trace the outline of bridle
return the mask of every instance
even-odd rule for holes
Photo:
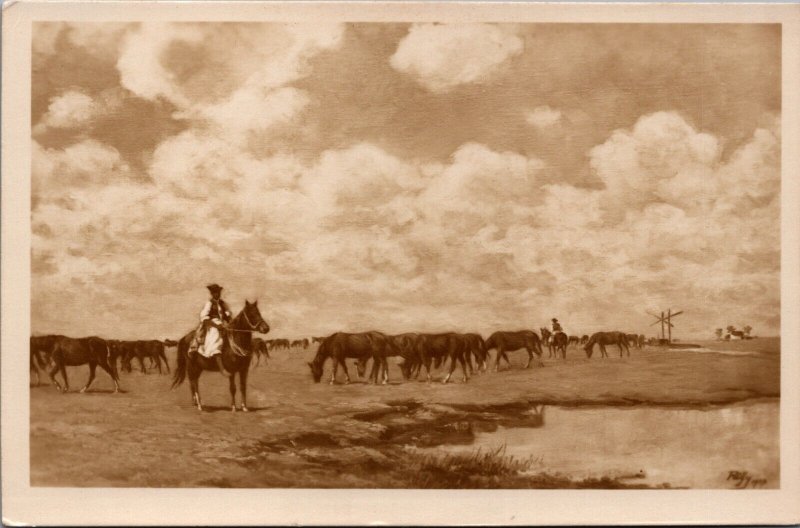
[[[245,320],[250,329],[236,329],[226,328],[226,331],[230,332],[251,333],[257,332],[258,326],[260,322],[254,325],[250,320],[247,314],[246,310],[243,309],[240,315],[244,315]]]

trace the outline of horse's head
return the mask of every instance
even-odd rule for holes
[[[311,370],[313,378],[315,383],[319,383],[323,374],[323,370],[322,365],[315,362],[308,362],[308,365]]]
[[[585,353],[586,351],[587,358],[591,358],[593,351],[593,344],[591,340],[585,344],[584,347]]]
[[[263,318],[260,312],[257,304],[257,300],[252,303],[246,300],[243,312],[247,322],[251,329],[262,334],[266,334],[269,332],[270,328],[268,324]]]

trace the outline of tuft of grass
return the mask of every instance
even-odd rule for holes
[[[528,470],[534,463],[534,457],[522,459],[506,454],[506,445],[486,451],[479,449],[470,453],[427,454],[414,456],[409,463],[408,469],[412,476],[412,485],[421,488],[450,488],[473,487],[480,482],[495,481],[502,478],[515,477]]]

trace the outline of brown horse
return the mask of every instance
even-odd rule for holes
[[[535,332],[528,330],[522,330],[520,331],[499,331],[492,334],[486,342],[486,346],[487,352],[493,348],[497,348],[495,371],[499,371],[500,359],[504,358],[509,366],[511,365],[506,352],[518,350],[524,348],[528,353],[528,360],[524,368],[529,368],[535,352],[540,359],[543,352],[539,336]]]
[[[266,341],[261,338],[253,338],[252,341],[251,346],[253,354],[256,356],[256,366],[258,366],[260,362],[261,357],[264,356],[265,362],[270,358],[268,346]]]
[[[65,367],[89,364],[90,374],[85,386],[80,390],[81,394],[88,390],[95,378],[96,367],[99,366],[109,374],[114,382],[115,393],[120,391],[119,378],[115,365],[112,361],[112,353],[106,341],[98,337],[91,337],[75,339],[63,336],[55,336],[50,357],[51,368],[48,373],[51,380],[60,392],[66,392],[70,389]],[[56,379],[55,374],[60,371],[64,381],[63,388]]]
[[[56,341],[65,336],[57,335],[48,335],[46,336],[34,336],[30,337],[30,371],[36,373],[36,386],[40,386],[40,370],[44,370],[49,364]]]
[[[268,334],[270,328],[258,309],[257,302],[246,301],[244,307],[231,321],[223,331],[222,365],[229,374],[229,386],[231,397],[231,411],[237,411],[235,400],[236,392],[235,377],[238,372],[242,399],[241,411],[248,412],[246,398],[247,378],[252,356],[252,333]],[[195,329],[180,339],[178,344],[177,365],[173,378],[172,389],[183,383],[188,374],[193,403],[199,411],[203,411],[199,389],[199,378],[204,370],[220,371],[214,358],[206,358],[198,352],[189,355],[190,344],[195,337]]]
[[[431,381],[430,369],[432,361],[436,368],[446,365],[447,359],[451,361],[449,371],[441,382],[447,384],[456,368],[456,362],[461,364],[463,376],[462,380],[466,383],[469,378],[467,371],[465,358],[470,352],[470,338],[463,334],[449,332],[438,334],[421,334],[418,343],[419,358],[426,369],[427,381]]]
[[[465,336],[467,340],[467,353],[464,355],[471,374],[473,373],[472,358],[474,356],[476,362],[476,366],[479,367],[482,372],[486,372],[487,368],[487,359],[488,353],[485,341],[480,334],[468,333]]]
[[[568,346],[572,346],[573,345],[578,346],[580,342],[580,337],[578,336],[574,336],[574,335],[568,337]]]
[[[553,357],[558,358],[560,352],[562,359],[566,359],[566,351],[568,344],[568,336],[563,332],[557,332],[553,335],[550,330],[546,328],[541,328],[542,341],[547,343],[549,351],[549,357]]]
[[[122,362],[125,370],[131,373],[131,364],[134,357],[137,358],[142,373],[148,372],[143,362],[146,357],[150,362],[150,368],[157,367],[160,375],[162,372],[161,362],[165,362],[167,373],[171,371],[165,353],[165,342],[157,340],[139,340],[140,341],[121,342],[124,353]]]
[[[379,376],[381,376],[384,385],[389,382],[387,357],[403,357],[400,367],[404,378],[408,379],[409,368],[413,365],[418,367],[421,363],[419,348],[419,344],[420,334],[414,333],[405,333],[399,335],[387,336],[390,345],[383,349],[383,354],[382,359],[376,360],[373,356],[373,366],[369,378],[371,382],[376,383]],[[366,371],[366,364],[370,359],[366,357],[362,357],[357,360],[356,364],[360,376]]]
[[[623,357],[623,346],[627,352],[627,355],[630,356],[630,350],[628,344],[628,340],[626,336],[623,332],[614,331],[610,332],[600,332],[594,333],[586,344],[584,348],[587,354],[587,358],[591,358],[593,352],[593,348],[595,344],[599,345],[601,352],[601,357],[608,357],[605,347],[605,345],[618,345],[620,352],[620,357]]]
[[[338,332],[324,339],[320,344],[313,360],[308,363],[315,383],[319,383],[322,377],[324,365],[328,358],[332,358],[333,366],[330,383],[334,385],[339,365],[344,369],[347,384],[351,383],[345,360],[349,358],[356,358],[359,376],[363,376],[367,361],[371,359],[382,368],[385,364],[387,353],[391,355],[391,350],[394,346],[385,334],[375,331],[360,333],[350,333]]]

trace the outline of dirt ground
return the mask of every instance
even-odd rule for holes
[[[438,460],[416,454],[413,448],[455,443],[469,444],[477,431],[490,431],[499,426],[524,426],[537,418],[529,411],[536,405],[644,405],[698,407],[780,396],[780,340],[765,338],[736,343],[737,351],[752,350],[752,355],[689,352],[648,347],[621,359],[611,347],[609,359],[586,358],[582,350],[570,347],[567,361],[543,358],[543,365],[523,370],[525,351],[511,353],[512,368],[476,375],[463,384],[459,367],[450,384],[402,381],[398,367],[391,365],[389,386],[373,386],[357,379],[351,367],[351,385],[314,384],[306,363],[314,356],[315,347],[273,353],[269,362],[251,369],[248,394],[249,413],[231,412],[227,381],[218,373],[206,372],[199,382],[206,412],[198,412],[191,404],[188,382],[171,391],[171,375],[122,373],[123,394],[111,394],[112,380],[101,370],[90,393],[77,393],[88,375],[88,367],[68,368],[73,393],[60,394],[49,384],[31,388],[31,485],[44,486],[230,487],[614,487],[630,486],[617,481],[573,482],[544,474],[522,477],[517,471],[524,462],[495,453],[457,459]],[[167,352],[171,367],[175,365],[174,349]],[[720,343],[699,343],[726,350]]]

